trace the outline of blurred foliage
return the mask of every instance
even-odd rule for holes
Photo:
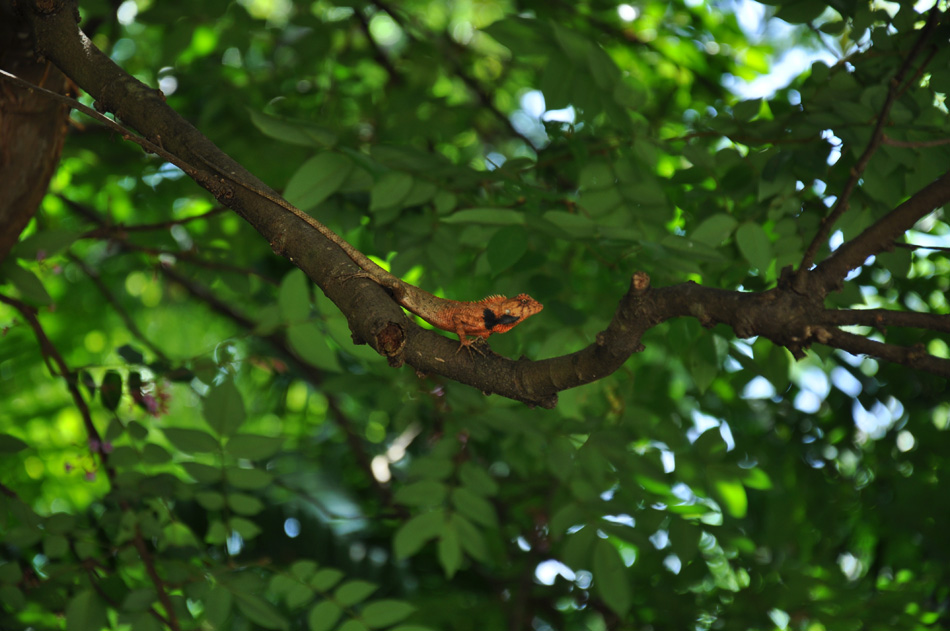
[[[530,410],[442,379],[393,369],[366,347],[353,347],[345,318],[239,218],[220,211],[183,173],[77,116],[48,197],[2,273],[2,293],[41,307],[37,321],[72,373],[62,379],[21,312],[0,304],[0,627],[7,629],[515,629],[917,629],[950,627],[950,507],[940,488],[950,441],[946,383],[928,375],[817,347],[801,362],[763,340],[736,340],[732,331],[678,319],[652,330],[622,372],[562,395],[555,411]],[[908,3],[770,1],[760,35],[742,30],[734,10],[756,11],[752,3],[475,1],[382,3],[270,0],[180,2],[82,2],[83,24],[95,43],[130,73],[166,92],[167,102],[245,166],[410,282],[461,300],[526,290],[547,305],[542,315],[491,343],[499,354],[540,358],[569,353],[591,342],[608,319],[633,270],[646,270],[658,286],[690,280],[727,289],[771,287],[783,266],[796,264],[865,147],[895,76],[926,17]],[[950,165],[946,140],[950,46],[927,49],[891,109],[886,132],[840,224],[841,238],[851,238]],[[832,302],[947,314],[948,250],[898,248],[863,267]],[[742,99],[726,88],[767,73],[777,54],[792,50],[822,58],[767,99]],[[947,219],[939,211],[917,224],[907,243],[947,245]],[[947,341],[926,331],[901,330],[886,339],[948,357]],[[90,408],[91,427],[70,395],[69,381]]]

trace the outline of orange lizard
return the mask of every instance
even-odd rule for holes
[[[495,295],[473,302],[452,300],[441,298],[405,282],[382,268],[321,223],[288,203],[289,210],[336,244],[362,269],[352,277],[366,278],[389,290],[398,304],[435,327],[458,335],[460,342],[459,350],[472,344],[468,336],[485,339],[494,333],[504,333],[543,309],[543,305],[524,292],[510,299],[503,295]]]
[[[475,302],[458,301],[440,298],[403,281],[375,263],[319,221],[278,196],[251,186],[230,175],[206,161],[212,168],[248,190],[276,204],[295,215],[342,249],[362,270],[350,276],[366,278],[389,290],[398,304],[435,327],[458,335],[460,342],[459,349],[472,346],[468,336],[485,339],[494,333],[504,333],[543,309],[543,305],[528,295],[523,293],[511,298],[500,295],[494,295]]]

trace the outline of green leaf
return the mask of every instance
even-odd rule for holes
[[[198,547],[198,541],[190,529],[185,524],[178,522],[172,522],[164,527],[162,533],[162,540],[159,546],[159,550],[165,550],[168,546],[181,547]]]
[[[312,209],[338,190],[353,169],[354,164],[347,156],[333,152],[325,152],[313,157],[302,164],[298,170],[292,175],[284,191],[284,197],[292,204],[303,210]]]
[[[460,567],[463,557],[461,543],[459,540],[459,534],[453,525],[451,521],[444,522],[443,527],[438,544],[438,558],[441,565],[447,578],[452,578]]]
[[[384,599],[369,604],[360,612],[360,616],[363,622],[371,628],[381,628],[389,626],[399,622],[403,620],[415,611],[415,607],[403,601],[388,599]]]
[[[205,600],[205,605],[204,618],[216,629],[224,628],[224,624],[231,612],[231,606],[233,599],[231,592],[220,585],[215,585]]]
[[[762,105],[762,101],[761,97],[756,99],[745,100],[736,104],[733,108],[733,114],[735,118],[740,121],[749,121],[756,117],[759,113]]]
[[[10,282],[19,292],[23,300],[34,305],[46,306],[52,304],[52,299],[46,290],[39,278],[32,272],[11,261],[2,267],[2,274],[0,278],[4,278]]]
[[[594,543],[592,562],[592,571],[595,587],[606,605],[621,618],[625,616],[631,605],[631,592],[627,575],[627,571],[615,547],[606,540],[598,538]]]
[[[69,550],[69,543],[66,537],[59,535],[47,535],[43,541],[43,554],[47,557],[53,559],[63,557]]]
[[[714,488],[717,494],[725,505],[727,512],[737,519],[742,518],[746,515],[748,503],[747,497],[745,489],[741,483],[735,480],[717,479],[714,484]]]
[[[100,389],[100,397],[103,407],[110,411],[115,411],[117,408],[121,399],[122,391],[122,377],[116,370],[108,370],[104,375]]]
[[[448,493],[448,489],[445,484],[434,480],[421,480],[399,488],[394,495],[394,500],[399,503],[411,506],[420,506],[420,507],[440,505],[445,499]]]
[[[132,346],[128,344],[126,344],[119,347],[116,352],[121,357],[129,364],[144,364],[145,359],[142,353]]]
[[[718,247],[727,239],[731,236],[738,223],[731,215],[720,213],[711,216],[704,220],[697,228],[687,235],[691,240],[700,242],[713,247]]]
[[[414,178],[410,174],[399,171],[392,171],[385,174],[375,183],[370,192],[370,203],[369,210],[373,212],[398,207],[406,200],[413,188]]]
[[[475,527],[470,521],[458,513],[453,513],[450,518],[453,527],[458,531],[461,544],[464,551],[474,559],[484,562],[488,562],[488,549],[482,532]]]
[[[11,249],[10,254],[16,258],[33,261],[46,259],[69,246],[79,238],[82,233],[64,229],[48,229],[35,233],[19,242]]]
[[[616,176],[610,165],[602,161],[590,162],[582,168],[579,178],[579,185],[583,188],[597,189],[610,188],[614,187],[616,183]]]
[[[117,467],[133,467],[141,461],[141,456],[136,448],[126,445],[121,445],[114,448],[109,457],[110,464]]]
[[[269,485],[273,479],[273,475],[266,471],[259,469],[254,469],[235,467],[228,467],[226,473],[227,481],[234,486],[241,489],[250,490],[259,490]]]
[[[497,483],[486,470],[471,461],[464,461],[459,468],[459,477],[464,486],[473,492],[483,496],[492,496],[498,493],[499,488]]]
[[[299,580],[305,582],[312,577],[318,568],[318,564],[311,560],[302,560],[293,563],[289,569],[290,573]]]
[[[22,450],[28,447],[27,443],[16,437],[8,434],[4,434],[0,433],[0,454],[12,454]]]
[[[52,513],[45,521],[43,525],[46,532],[58,534],[65,534],[69,533],[75,529],[77,520],[76,516],[72,514],[63,512]]]
[[[278,291],[278,306],[282,321],[286,323],[294,323],[306,321],[310,316],[311,311],[310,296],[310,281],[300,269],[293,269],[284,276]]]
[[[172,460],[171,454],[164,448],[156,444],[148,443],[142,449],[142,462],[149,464],[161,464]]]
[[[319,592],[326,592],[333,588],[344,576],[343,572],[334,568],[325,568],[317,571],[309,581],[309,585],[315,590]]]
[[[211,388],[204,400],[202,406],[203,415],[209,426],[220,436],[228,436],[238,429],[245,420],[246,416],[242,395],[231,380],[226,380],[219,385]]]
[[[507,226],[497,231],[489,241],[486,247],[486,255],[493,274],[496,276],[512,267],[521,259],[527,250],[527,234],[524,228],[520,226]]]
[[[402,205],[405,207],[419,206],[429,201],[438,192],[438,187],[434,184],[427,181],[416,179],[408,195],[402,201]]]
[[[348,581],[339,586],[334,593],[334,598],[341,606],[348,607],[362,602],[371,595],[378,589],[378,585],[367,581],[357,579]]]
[[[263,599],[255,595],[239,591],[234,591],[234,602],[239,610],[249,621],[268,629],[289,629],[289,623],[274,606]]]
[[[225,499],[223,494],[219,492],[209,491],[201,491],[195,494],[195,500],[205,509],[209,511],[218,511],[225,507]]]
[[[212,483],[220,481],[222,477],[222,472],[219,468],[201,463],[193,462],[182,462],[181,465],[186,472],[197,481],[203,483]]]
[[[219,520],[213,520],[210,525],[207,533],[205,537],[205,541],[213,545],[221,545],[225,544],[231,533],[229,529],[225,526],[223,522]]]
[[[168,628],[161,624],[153,617],[152,612],[139,612],[132,616],[130,620],[132,629],[136,631],[164,631]]]
[[[13,585],[0,585],[0,602],[4,603],[11,611],[21,611],[26,608],[27,602],[23,592]]]
[[[249,434],[236,434],[229,439],[226,446],[226,451],[234,457],[250,460],[259,460],[271,457],[280,450],[283,444],[283,438],[279,436],[274,437]]]
[[[449,191],[445,190],[440,190],[435,195],[433,199],[433,204],[438,214],[443,215],[454,210],[458,202],[457,197]]]
[[[232,517],[228,523],[229,526],[246,540],[250,540],[258,536],[262,531],[260,527],[255,523],[249,520],[239,517]]]
[[[762,275],[767,271],[772,261],[771,243],[763,228],[759,225],[751,222],[745,222],[739,226],[736,232],[736,239],[739,250],[752,267],[758,269]]]
[[[715,345],[714,336],[709,332],[698,337],[694,342],[688,356],[687,363],[690,373],[696,386],[701,392],[705,392],[715,379],[719,372],[719,361]]]
[[[437,480],[444,480],[451,476],[455,469],[455,463],[447,457],[430,454],[414,460],[410,470],[412,477],[429,478]]]
[[[303,360],[315,367],[327,371],[338,372],[342,371],[336,352],[329,347],[326,341],[326,335],[315,322],[305,322],[289,326],[287,333],[290,345],[294,352]]]
[[[92,629],[99,629],[106,628],[108,624],[105,605],[93,590],[85,590],[74,596],[65,607],[66,631],[88,631]]]
[[[525,225],[525,217],[523,213],[511,210],[496,208],[470,208],[456,212],[442,218],[442,222],[450,224],[475,224],[505,226],[518,225]]]
[[[498,525],[494,507],[490,502],[463,486],[453,489],[451,496],[452,502],[459,512],[476,522],[490,528],[494,528]]]
[[[814,0],[798,0],[794,2],[782,3],[776,15],[774,16],[792,24],[801,24],[809,22],[819,17],[825,9],[825,3]]]
[[[17,562],[12,562],[8,561],[0,564],[0,583],[18,583],[22,577],[22,571]]]
[[[336,135],[328,128],[310,122],[274,116],[249,109],[250,118],[255,127],[269,137],[289,144],[322,148],[334,145],[337,141]]]
[[[360,620],[356,619],[351,619],[346,622],[337,629],[337,631],[368,631],[368,627]]]
[[[312,607],[308,615],[308,627],[309,631],[328,631],[333,628],[342,614],[342,608],[337,603],[330,600],[325,600]]]
[[[181,451],[188,454],[197,453],[215,453],[220,451],[220,444],[218,440],[209,433],[204,431],[192,429],[170,427],[162,430],[169,442],[175,447]]]
[[[158,600],[158,594],[150,587],[142,589],[132,589],[122,602],[122,609],[125,611],[137,612],[142,611],[146,611],[152,604]]]
[[[227,495],[227,504],[236,514],[250,516],[255,515],[263,511],[265,506],[261,500],[254,496],[242,493],[233,493]]]
[[[584,238],[593,236],[597,229],[596,223],[586,216],[562,211],[549,211],[544,213],[543,218],[556,226],[565,232],[575,238]],[[620,203],[619,194],[615,203]]]
[[[742,480],[743,485],[749,488],[759,490],[766,490],[771,489],[773,485],[769,476],[763,469],[756,467],[746,471],[745,475]]]
[[[445,520],[445,513],[441,510],[436,510],[429,512],[423,513],[414,517],[405,523],[396,531],[393,544],[395,557],[400,560],[408,558],[416,554],[428,541],[436,538],[442,530]]]

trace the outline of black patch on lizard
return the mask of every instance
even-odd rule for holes
[[[496,316],[494,312],[490,309],[486,308],[483,312],[483,317],[486,330],[492,331],[496,326],[501,325],[513,324],[519,322],[519,317],[508,314],[500,316]]]

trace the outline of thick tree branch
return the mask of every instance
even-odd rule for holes
[[[365,280],[352,280],[345,284],[340,281],[354,271],[354,264],[342,250],[280,206],[255,191],[277,195],[221,151],[165,104],[159,93],[131,78],[94,47],[77,28],[68,10],[52,14],[34,16],[40,49],[97,99],[102,108],[114,112],[145,136],[146,141],[245,219],[280,253],[307,273],[348,318],[356,339],[371,341],[382,354],[390,346],[403,348],[399,356],[389,356],[392,364],[408,363],[421,372],[438,374],[485,391],[546,408],[556,405],[558,392],[598,380],[617,370],[634,353],[640,351],[642,335],[653,326],[675,317],[695,317],[707,327],[720,323],[730,325],[740,337],[761,336],[787,348],[798,358],[812,342],[834,345],[833,340],[842,340],[854,348],[852,337],[843,337],[822,318],[825,310],[821,302],[827,290],[872,254],[883,249],[922,216],[950,198],[950,174],[943,176],[844,246],[806,276],[814,291],[791,291],[787,284],[762,294],[714,289],[691,283],[651,290],[647,274],[638,273],[608,326],[589,347],[567,356],[535,362],[526,360],[512,361],[497,356],[477,357],[457,352],[457,342],[416,326],[381,288]],[[913,354],[916,367],[946,375],[942,360],[903,349],[902,364]],[[886,352],[885,358],[900,356],[896,350],[866,344],[871,353]]]
[[[5,258],[36,211],[46,192],[50,179],[56,168],[68,127],[68,108],[42,96],[15,89],[11,86],[0,84],[0,192],[0,262]],[[65,76],[46,61],[36,60],[27,22],[12,13],[15,2],[0,1],[0,68],[23,75],[31,82],[44,85],[54,93],[67,93],[68,82]]]
[[[880,252],[893,250],[894,240],[914,226],[917,221],[934,210],[950,202],[950,170],[933,182],[924,188],[852,239],[845,243],[806,275],[806,287],[823,295],[829,291],[842,288],[843,280],[848,273],[864,264],[869,257]]]

